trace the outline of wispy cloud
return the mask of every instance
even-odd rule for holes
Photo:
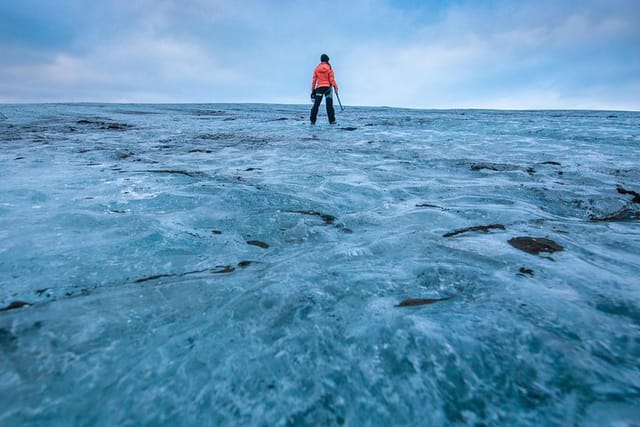
[[[300,0],[265,1],[195,0],[107,0],[97,3],[84,0],[54,1],[25,0],[0,4],[0,48],[4,53],[0,66],[0,102],[45,101],[209,101],[307,102],[311,72],[322,52],[330,53],[345,103],[364,105],[390,105],[420,107],[582,108],[611,108],[640,109],[640,53],[640,3],[634,0],[568,2],[536,1],[511,2],[358,0],[351,2],[328,2],[321,9]]]
[[[494,6],[481,8],[469,3],[450,8],[437,21],[419,27],[402,43],[380,43],[361,46],[351,58],[346,69],[354,73],[346,76],[360,98],[367,98],[375,104],[442,107],[525,108],[579,108],[590,107],[638,109],[640,103],[629,94],[640,80],[640,63],[636,46],[640,45],[639,5],[624,2],[608,8],[598,7],[575,10],[547,2],[536,2],[501,8]],[[357,69],[357,63],[371,63],[364,71]],[[373,91],[369,82],[380,82]]]

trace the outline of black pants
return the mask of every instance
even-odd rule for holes
[[[328,119],[331,124],[335,123],[335,113],[333,105],[332,91],[332,87],[318,87],[315,91],[315,97],[314,104],[311,110],[310,120],[313,125],[316,121],[319,108],[324,95],[326,99],[325,103]]]

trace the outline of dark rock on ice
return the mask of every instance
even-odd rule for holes
[[[489,232],[490,230],[495,229],[505,230],[505,226],[501,224],[491,224],[487,225],[482,225],[469,227],[455,230],[444,234],[443,237],[451,237],[468,232],[481,231],[485,233]]]
[[[199,177],[203,177],[207,175],[201,172],[193,172],[181,170],[166,170],[162,169],[160,170],[145,170],[144,172],[150,173],[163,174],[175,174],[182,175],[194,178]]]
[[[482,170],[484,169],[503,172],[508,171],[524,171],[530,174],[535,173],[535,169],[531,167],[524,168],[516,165],[497,163],[491,163],[482,162],[478,163],[473,163],[471,166],[471,170],[476,171]]]
[[[266,249],[270,247],[270,245],[264,242],[257,240],[250,240],[246,242],[246,243],[250,245],[256,246],[261,248]]]
[[[336,217],[332,215],[328,214],[325,214],[317,211],[311,210],[296,210],[290,212],[303,214],[305,215],[316,216],[320,217],[325,223],[329,225],[334,223],[336,219]]]
[[[626,207],[614,213],[606,216],[601,217],[591,216],[589,220],[596,222],[605,222],[624,221],[635,220],[640,219],[640,211],[633,210]]]
[[[48,294],[45,296],[50,296],[50,293],[47,292],[51,289],[47,288],[43,288],[35,291],[36,295],[41,296],[46,293]]]
[[[216,266],[216,268],[211,271],[212,273],[217,274],[230,273],[234,271],[235,271],[235,267],[228,265],[224,266]]]
[[[214,134],[206,133],[207,134],[202,134],[197,137],[197,139],[206,140],[224,140],[233,139],[234,135],[230,133],[218,133]]]
[[[171,277],[175,277],[177,275],[173,274],[156,274],[158,275],[153,275],[135,280],[134,283],[141,283],[154,280],[161,278]]]
[[[72,298],[70,297],[86,296],[90,295],[91,291],[87,288],[83,288],[78,291],[68,291],[64,293],[65,297]]]
[[[531,269],[524,267],[520,267],[519,271],[519,275],[523,276],[527,275],[532,276],[534,275],[534,271]]]
[[[120,131],[129,129],[133,127],[134,126],[126,124],[118,123],[111,123],[106,126],[107,131],[108,130],[115,130]]]
[[[620,186],[617,187],[617,192],[620,194],[627,195],[631,195],[635,197],[632,200],[633,203],[640,203],[640,194],[637,192],[632,190],[628,190]]]
[[[428,298],[424,299],[420,298],[416,299],[405,299],[395,306],[397,307],[405,307],[416,306],[427,305],[442,301],[445,301],[451,299],[451,297],[447,297],[445,298],[438,298],[434,299]]]
[[[563,247],[550,239],[544,238],[537,238],[524,236],[522,237],[516,237],[509,240],[508,243],[512,246],[525,252],[536,255],[542,252],[554,253],[553,252],[563,251]]]
[[[159,274],[153,275],[135,280],[134,283],[142,283],[159,279],[163,278],[178,277],[184,277],[204,273],[220,274],[224,274],[231,273],[235,271],[236,267],[229,265],[218,265],[217,267],[190,271],[178,274]],[[237,267],[246,268],[253,262],[249,261],[241,261]]]
[[[470,170],[477,171],[485,169],[495,171],[511,171],[519,169],[517,166],[508,164],[488,163],[473,163]]]
[[[17,309],[22,307],[31,305],[30,303],[23,301],[13,301],[7,306],[3,308],[0,308],[0,311],[6,311],[14,309]]]
[[[229,114],[228,112],[222,110],[206,109],[198,109],[200,110],[195,110],[191,113],[195,116],[201,117],[202,116],[213,116],[211,117],[225,116]]]
[[[111,122],[111,123],[99,120],[80,119],[75,123],[79,125],[84,125],[95,126],[102,130],[107,130],[122,131],[127,130],[135,126],[127,124]]]

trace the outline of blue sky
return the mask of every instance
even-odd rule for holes
[[[344,104],[428,108],[559,108],[640,110],[640,0],[533,0],[505,1],[363,0],[312,2],[299,0],[0,0],[0,102],[240,102],[307,103],[312,72],[322,52],[330,55]]]

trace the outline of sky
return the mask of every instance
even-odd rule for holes
[[[640,110],[640,0],[351,0],[311,2],[303,0],[0,0],[0,103],[61,102],[243,102],[309,104],[312,73],[323,52],[330,56],[343,104],[419,108],[580,109]]]

